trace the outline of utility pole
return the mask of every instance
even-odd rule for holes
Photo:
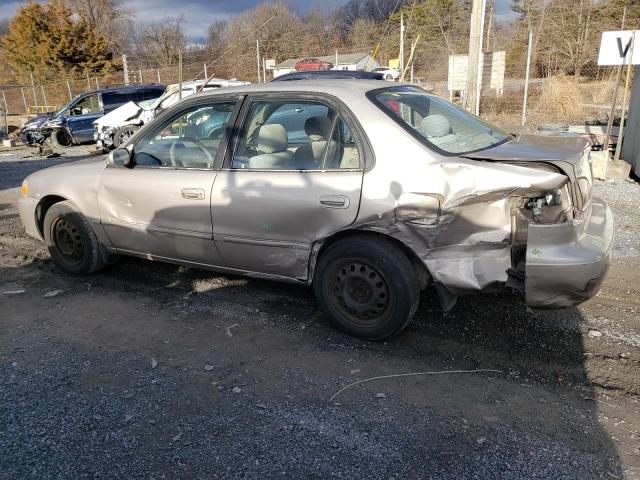
[[[336,48],[335,53],[335,61],[334,70],[338,70],[339,60],[338,51]]]
[[[258,83],[261,83],[261,78],[260,72],[261,68],[260,63],[260,58],[259,41],[260,40],[256,39],[256,50],[257,70],[257,75]]]
[[[157,69],[157,82],[160,83],[161,83],[161,78],[159,69]]]
[[[532,50],[533,38],[533,31],[530,29],[529,34],[528,48],[525,80],[525,84],[521,121],[521,126],[525,127],[526,119],[526,113],[527,107],[528,93],[530,70],[530,66]]]
[[[483,45],[484,21],[486,0],[473,0],[470,26],[469,47],[468,58],[469,56],[466,108],[477,115],[479,114],[480,95],[482,75],[482,66],[481,68]]]
[[[204,62],[204,77],[206,81],[208,79],[208,75],[207,66],[206,62]]]
[[[400,33],[400,38],[399,61],[399,69],[401,73],[404,72],[404,33],[405,29],[404,24],[403,15],[401,12]]]
[[[69,80],[68,79],[66,80],[67,88],[70,101],[73,98],[72,95],[70,84]]]
[[[95,77],[96,88],[99,90],[100,88],[99,82],[97,77]]]
[[[142,72],[140,68],[138,72],[139,76],[139,83],[143,83],[143,81]]]
[[[34,80],[32,71],[30,73],[31,83],[34,100],[36,111],[36,113],[40,113],[40,110],[38,104],[36,93]]]
[[[123,72],[125,86],[129,84],[129,73],[127,59],[127,57],[124,53],[122,56],[123,68]]]
[[[182,49],[180,49],[178,53],[178,60],[179,66],[178,64],[179,89],[179,93],[178,97],[180,101],[182,98],[182,83],[183,79],[182,62]]]

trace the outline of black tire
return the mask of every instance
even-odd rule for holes
[[[87,220],[71,202],[64,201],[52,205],[46,212],[43,228],[45,243],[51,255],[59,266],[69,273],[80,275],[86,275],[97,271],[103,267],[105,263],[102,258],[100,246],[96,236]]]
[[[114,132],[113,144],[115,148],[117,148],[124,144],[128,139],[140,129],[140,127],[135,125],[126,125],[119,128]]]
[[[71,146],[73,142],[69,134],[63,129],[59,129],[51,131],[51,141],[54,147],[63,148]]]
[[[356,337],[369,340],[383,340],[397,334],[404,329],[417,310],[420,293],[420,282],[410,259],[390,241],[372,236],[365,235],[337,241],[322,253],[317,263],[313,284],[316,298],[326,318],[339,330]]]

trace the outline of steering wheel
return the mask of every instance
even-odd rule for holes
[[[213,157],[204,144],[197,140],[190,137],[182,137],[176,140],[171,143],[170,150],[170,162],[173,167],[179,167],[175,154],[175,149],[176,145],[180,144],[184,146],[190,143],[200,148],[205,155],[207,159],[208,164],[213,164]]]

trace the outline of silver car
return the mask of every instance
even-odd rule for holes
[[[30,175],[23,184],[18,208],[27,233],[44,241],[57,264],[73,274],[92,274],[121,254],[236,274],[312,285],[326,319],[344,332],[367,339],[381,340],[401,331],[416,312],[421,291],[433,284],[445,311],[451,309],[459,295],[488,291],[512,290],[534,309],[572,306],[591,298],[602,284],[612,257],[613,219],[606,202],[591,196],[592,181],[588,147],[583,140],[512,136],[444,100],[408,84],[383,85],[378,81],[334,80],[289,82],[242,86],[195,95],[170,108],[147,125],[122,148],[112,151],[107,160],[95,159],[50,168]]]

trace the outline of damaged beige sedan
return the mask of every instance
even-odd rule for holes
[[[18,208],[27,233],[44,241],[54,259],[66,272],[90,274],[122,254],[230,273],[312,285],[325,317],[340,330],[362,338],[380,340],[400,332],[415,314],[421,291],[433,284],[445,310],[453,308],[458,295],[510,289],[533,308],[558,308],[577,304],[591,298],[601,286],[611,260],[614,221],[606,203],[591,195],[592,181],[588,146],[581,140],[511,136],[446,101],[408,84],[382,86],[380,81],[334,80],[287,82],[237,87],[192,96],[163,113],[108,157],[59,166],[37,172],[24,181]]]

